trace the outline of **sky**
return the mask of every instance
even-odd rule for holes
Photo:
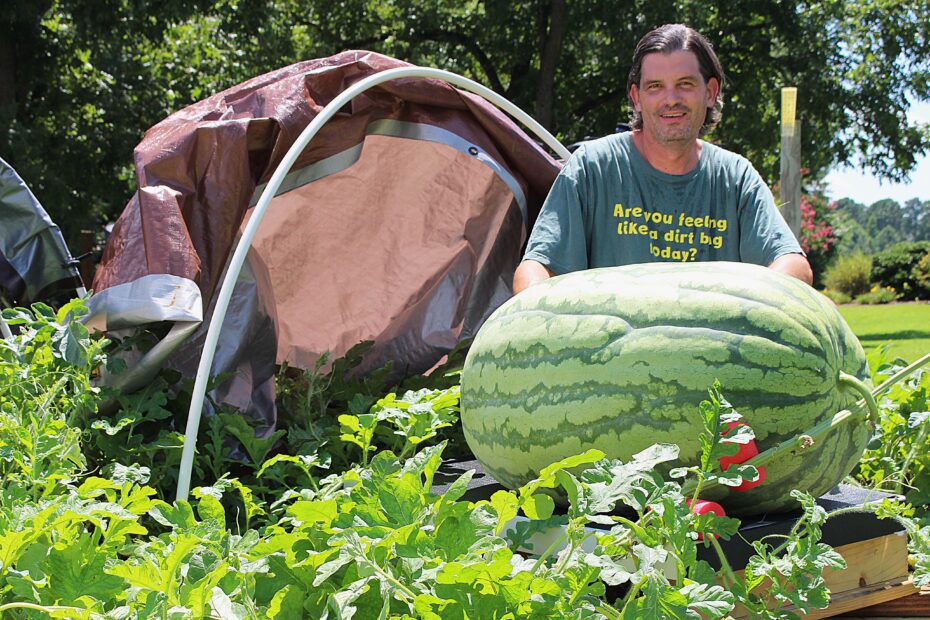
[[[902,183],[881,182],[869,172],[853,168],[842,168],[831,171],[825,179],[828,186],[828,192],[830,200],[836,200],[847,197],[866,205],[888,198],[893,199],[903,205],[908,200],[915,197],[923,201],[930,201],[930,156],[924,156],[910,174],[910,181]],[[922,102],[912,106],[908,113],[909,123],[930,123],[930,102]]]

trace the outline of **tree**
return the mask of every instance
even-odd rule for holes
[[[628,117],[626,81],[634,45],[647,30],[666,22],[687,22],[706,34],[717,49],[729,77],[723,122],[710,138],[747,156],[771,182],[778,177],[778,88],[799,85],[799,109],[804,125],[802,155],[815,180],[831,167],[859,156],[874,173],[901,180],[930,146],[928,129],[906,125],[908,101],[930,100],[930,20],[925,19],[925,0],[826,0],[819,2],[655,0],[567,2],[563,0],[316,0],[310,3],[293,0],[12,0],[12,8],[0,13],[0,152],[30,184],[71,240],[81,227],[98,225],[118,214],[133,186],[131,151],[146,129],[173,111],[242,80],[301,59],[324,56],[348,49],[371,49],[415,63],[447,69],[479,80],[535,115],[565,142],[610,133]]]
[[[864,226],[867,230],[876,231],[883,233],[887,232],[886,236],[891,235],[897,240],[901,240],[907,238],[907,233],[905,230],[903,213],[900,204],[896,201],[892,199],[883,199],[872,204],[868,209],[866,213]]]
[[[905,203],[902,209],[903,213],[903,221],[905,229],[909,234],[908,239],[914,241],[926,240],[930,241],[930,201],[921,201],[917,198],[912,198]]]
[[[716,47],[729,76],[724,121],[712,138],[746,155],[773,182],[778,175],[778,88],[787,85],[799,85],[805,165],[819,178],[834,164],[850,162],[857,151],[875,172],[900,180],[913,166],[917,156],[930,148],[930,136],[924,128],[908,127],[905,118],[909,95],[918,100],[930,98],[930,32],[922,1],[884,3],[873,0],[802,3],[725,1],[716,3],[665,0],[624,3],[597,1],[569,4],[547,0],[511,3],[492,0],[448,7],[443,3],[402,0],[375,3],[358,2],[352,18],[370,13],[373,5],[388,22],[356,18],[350,26],[339,17],[341,7],[354,3],[337,0],[316,1],[313,13],[294,18],[318,29],[319,36],[339,49],[359,43],[422,64],[441,66],[476,77],[532,112],[567,142],[612,132],[629,115],[625,85],[635,42],[650,28],[673,21],[689,23],[708,35]],[[551,80],[552,57],[558,54],[555,75]]]
[[[871,244],[873,252],[877,253],[881,252],[894,245],[901,242],[901,237],[899,232],[890,226],[885,226],[878,229],[872,238]]]
[[[894,200],[888,199],[880,200],[867,207],[848,198],[837,201],[833,217],[834,228],[839,239],[837,250],[841,255],[859,251],[867,253],[878,253],[897,243],[905,241],[930,241],[930,201],[922,202],[916,198],[910,200],[903,206]]]
[[[842,198],[836,202],[836,209],[838,213],[842,213],[847,215],[856,221],[860,221],[864,219],[864,214],[868,206],[849,198]]]
[[[4,11],[0,20],[0,41],[12,40],[13,63],[0,63],[0,82],[12,84],[13,98],[0,108],[0,154],[16,168],[73,244],[83,228],[98,228],[119,213],[133,186],[132,149],[149,126],[186,104],[249,76],[254,69],[236,61],[239,53],[219,17],[207,14],[210,2],[103,0],[97,2],[65,0],[34,3],[29,0],[17,0],[11,13]]]
[[[835,211],[835,224],[834,229],[836,233],[838,240],[836,247],[836,255],[840,256],[853,254],[859,252],[870,255],[873,251],[872,244],[872,236],[864,229],[860,223],[842,211]]]

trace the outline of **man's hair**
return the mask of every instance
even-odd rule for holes
[[[645,35],[636,46],[628,79],[627,90],[628,96],[634,83],[639,89],[642,73],[642,66],[645,56],[654,53],[669,53],[677,51],[689,51],[695,54],[698,60],[701,73],[706,83],[712,78],[716,78],[719,85],[716,101],[713,107],[708,107],[701,131],[702,135],[714,127],[721,120],[723,101],[724,73],[719,60],[710,44],[699,32],[688,26],[680,24],[668,24],[659,27]],[[642,129],[642,114],[636,110],[631,97],[631,128],[635,130]]]

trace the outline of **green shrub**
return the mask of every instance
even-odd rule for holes
[[[823,294],[833,301],[837,305],[850,303],[853,299],[853,297],[846,293],[841,291],[830,289],[824,289]]]
[[[824,283],[829,290],[841,292],[850,297],[854,297],[868,292],[871,286],[872,258],[861,252],[855,253],[841,256],[831,265],[827,268],[824,278]]]
[[[869,292],[861,294],[855,297],[855,302],[863,304],[872,305],[889,303],[895,301],[900,298],[900,294],[891,287],[874,287]]]
[[[921,258],[921,259],[914,268],[913,271],[917,285],[918,295],[921,299],[930,299],[930,251]]]
[[[899,292],[901,299],[914,300],[923,292],[915,268],[930,250],[930,241],[920,241],[918,242],[904,242],[896,244],[886,250],[875,255],[873,259],[871,277],[873,281],[885,286],[890,286]]]

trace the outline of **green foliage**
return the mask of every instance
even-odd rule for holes
[[[837,207],[833,213],[834,227],[839,238],[838,253],[842,255],[858,252],[873,254],[886,250],[897,243],[905,241],[930,241],[930,201],[924,201],[914,198],[901,205],[893,200],[882,200],[867,206],[848,199],[842,199],[836,203]]]
[[[902,242],[895,245],[873,257],[872,274],[872,280],[882,285],[891,287],[900,294],[902,300],[915,300],[919,294],[923,290],[919,279],[920,273],[915,270],[924,256],[930,253],[930,241]]]
[[[3,310],[3,319],[19,332],[13,339],[0,341],[0,473],[5,489],[3,501],[15,502],[29,498],[33,501],[58,493],[85,464],[79,443],[80,431],[78,427],[97,406],[97,389],[91,385],[91,375],[102,361],[105,341],[90,341],[86,327],[75,320],[88,312],[82,300],[74,300],[57,311],[42,303],[33,304],[30,310],[19,308]]]
[[[852,254],[840,256],[834,263],[827,268],[824,278],[824,283],[830,291],[839,292],[849,297],[855,297],[861,294],[868,292],[871,287],[871,278],[872,262],[871,258],[860,251]]]
[[[925,373],[919,371],[901,383],[897,384],[879,401],[880,413],[879,423],[863,457],[853,475],[866,486],[906,494],[907,501],[918,509],[920,515],[925,517],[930,506],[930,384]],[[869,361],[875,366],[875,380],[879,382],[891,376],[907,364],[899,358],[889,359],[885,350],[881,349],[872,354],[876,358]]]
[[[73,249],[83,228],[102,233],[102,225],[116,218],[135,187],[132,151],[147,129],[175,110],[262,72],[248,57],[256,47],[263,11],[252,11],[243,26],[256,28],[251,42],[241,40],[228,22],[245,13],[229,2],[162,2],[118,0],[89,3],[78,0],[50,0],[46,2],[14,0],[15,8],[8,7],[0,19],[0,40],[11,41],[17,62],[4,65],[0,81],[14,97],[6,102],[0,94],[0,155],[18,171],[63,231]]]
[[[851,297],[845,293],[831,289],[824,289],[822,292],[832,301],[836,304],[847,304],[852,301],[852,297]]]
[[[374,438],[380,422],[387,421],[396,429],[383,439],[388,446],[399,450],[399,458],[404,458],[412,454],[419,444],[435,438],[439,429],[451,427],[458,419],[456,415],[460,391],[456,387],[448,390],[432,390],[408,391],[400,399],[392,393],[379,400],[365,413],[360,399],[354,399],[350,404],[350,410],[356,413],[342,414],[338,418],[342,433],[340,439],[359,447],[362,452],[362,466],[368,465],[368,452],[375,451]]]
[[[156,488],[163,494],[168,494],[176,483],[184,434],[172,427],[184,428],[179,425],[186,410],[184,406],[187,401],[178,391],[173,390],[163,374],[142,389],[132,394],[107,394],[113,401],[106,410],[112,414],[101,416],[91,421],[89,431],[85,433],[84,451],[90,466],[105,470],[112,463],[132,463],[151,471],[163,472],[155,481]]]
[[[918,296],[922,299],[930,299],[930,250],[917,262],[912,271],[916,285],[915,287],[918,291]]]
[[[856,296],[854,300],[857,303],[869,305],[884,304],[890,303],[899,299],[900,295],[893,287],[879,287],[875,286],[868,292]]]
[[[789,618],[825,607],[830,600],[821,575],[824,568],[843,569],[843,559],[820,540],[823,524],[830,516],[807,495],[795,493],[803,512],[789,536],[757,541],[743,576],[728,565],[716,539],[736,536],[739,521],[710,514],[696,515],[686,507],[684,489],[697,498],[705,484],[735,484],[758,473],[749,465],[720,471],[719,460],[753,437],[747,426],[726,429],[741,418],[715,387],[700,408],[703,429],[699,463],[674,472],[681,482],[664,479],[656,470],[679,457],[676,445],[654,445],[624,462],[606,459],[596,449],[552,464],[517,491],[499,491],[483,502],[463,500],[474,471],[464,473],[436,492],[447,442],[432,443],[453,422],[458,400],[457,386],[386,394],[365,406],[366,396],[350,397],[343,424],[349,451],[373,455],[336,473],[321,453],[275,454],[257,471],[256,479],[273,483],[263,487],[226,475],[193,490],[193,500],[167,503],[146,483],[171,467],[150,459],[157,469],[100,460],[106,478],[87,471],[76,431],[68,422],[93,417],[100,397],[89,381],[104,359],[105,341],[95,340],[73,319],[84,312],[79,300],[56,314],[43,306],[4,312],[20,333],[0,346],[0,409],[3,413],[0,491],[0,614],[11,618],[328,617],[389,619],[491,617],[602,619],[727,617],[738,602],[755,618]],[[889,393],[885,409],[913,420],[910,439],[882,422],[892,445],[875,449],[909,454],[897,475],[882,479],[923,486],[926,427],[926,390],[912,381]],[[101,417],[87,435],[114,437],[170,418],[169,398],[147,393],[156,402],[142,411],[141,402],[127,402],[129,411]],[[903,520],[909,532],[918,585],[930,580],[930,532],[903,506],[885,502],[879,514]],[[254,457],[269,453],[270,438],[256,438],[220,413],[216,429],[237,429],[244,450]],[[723,566],[719,572],[696,557],[699,544],[714,547]],[[552,492],[569,500],[563,514],[556,513]],[[388,442],[399,451],[367,449],[376,442]],[[608,601],[607,586],[622,588],[620,598]],[[144,443],[135,443],[128,453],[145,457]],[[350,380],[330,377],[321,381],[332,387]]]
[[[672,477],[681,477],[690,472],[697,478],[691,496],[692,501],[698,499],[702,487],[706,484],[715,482],[732,487],[739,486],[744,480],[753,481],[757,480],[759,474],[755,467],[739,465],[730,466],[724,473],[716,466],[721,458],[736,455],[741,444],[746,444],[755,439],[754,433],[748,425],[736,423],[742,422],[742,417],[720,393],[720,386],[718,381],[709,393],[710,399],[699,404],[704,430],[700,437],[701,451],[700,465],[688,468],[679,468],[671,472]]]

